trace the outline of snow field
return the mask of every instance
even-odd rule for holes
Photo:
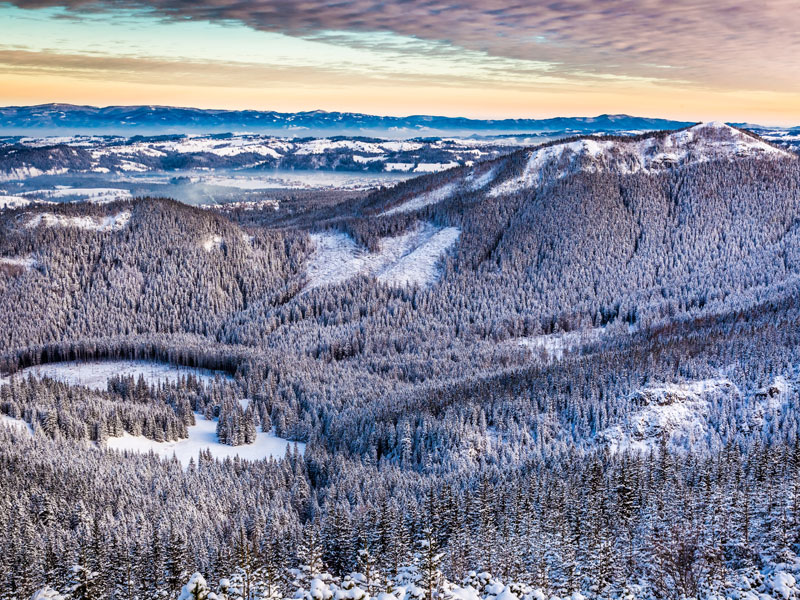
[[[454,194],[458,187],[456,182],[446,184],[431,191],[421,194],[410,199],[397,206],[383,212],[378,216],[389,216],[394,214],[410,212],[418,210],[426,206],[438,203],[449,198]]]
[[[21,196],[7,195],[0,195],[0,210],[5,209],[9,209],[18,208],[26,206],[30,204],[30,200]]]
[[[287,449],[295,443],[276,436],[270,432],[257,431],[256,441],[252,444],[237,446],[232,446],[219,443],[216,432],[217,421],[208,419],[195,412],[195,425],[188,427],[188,439],[169,442],[158,442],[142,436],[133,436],[127,433],[121,437],[112,437],[107,440],[106,447],[113,450],[146,453],[151,452],[166,459],[175,456],[185,468],[193,457],[196,461],[200,451],[210,450],[213,457],[220,459],[239,457],[246,460],[258,460],[269,457],[284,458]],[[302,454],[305,450],[305,444],[297,443],[298,449]]]
[[[401,235],[381,240],[379,252],[371,253],[359,247],[351,237],[342,233],[315,233],[310,235],[316,247],[307,267],[308,289],[340,283],[358,275],[375,276],[379,281],[395,286],[416,285],[423,286],[432,285],[439,277],[438,262],[441,257],[458,239],[461,231],[456,227],[439,228],[427,223]]]
[[[86,216],[70,216],[58,215],[50,213],[38,213],[25,224],[25,228],[35,228],[39,226],[52,227],[73,227],[88,230],[102,232],[115,231],[123,229],[127,224],[131,216],[130,211],[125,211],[112,215],[104,217]]]
[[[147,361],[118,361],[63,362],[45,364],[27,368],[17,373],[16,377],[26,377],[30,374],[37,378],[48,377],[72,385],[78,385],[101,391],[106,390],[108,380],[112,377],[118,375],[124,377],[132,376],[137,379],[141,374],[148,383],[167,382],[175,382],[191,373],[206,383],[213,381],[216,376],[227,378],[228,374],[202,369],[197,369]],[[0,380],[0,384],[9,381],[7,377]]]
[[[46,189],[24,192],[24,196],[54,198],[67,198],[76,197],[94,203],[107,203],[119,200],[131,199],[132,195],[128,189],[107,187],[101,188],[76,188],[68,186],[57,186],[52,189]]]

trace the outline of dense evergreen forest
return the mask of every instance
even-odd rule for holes
[[[543,598],[796,598],[800,545],[800,165],[789,156],[697,161],[645,173],[582,168],[500,195],[471,182],[510,180],[530,171],[530,152],[522,151],[489,162],[434,174],[332,203],[303,201],[303,213],[281,222],[272,209],[206,211],[156,197],[101,205],[46,205],[0,211],[0,416],[24,426],[0,427],[0,598],[55,600],[235,599],[536,600]],[[309,286],[318,235],[348,236],[367,257],[421,225],[459,230],[458,241],[437,259],[435,280],[425,285],[392,285],[359,271],[333,285]],[[221,443],[246,447],[260,429],[292,441],[285,456],[252,461],[200,453],[189,463],[107,448],[106,440],[126,434],[163,442],[185,439],[198,414],[215,421]],[[219,371],[212,381],[188,375],[168,384],[117,375],[102,390],[33,376],[24,369],[45,363],[121,359],[159,362]]]

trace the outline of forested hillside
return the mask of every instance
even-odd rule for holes
[[[795,157],[746,132],[715,124],[630,138],[596,137],[525,149],[497,159],[413,179],[348,201],[310,205],[288,219],[271,208],[206,211],[156,197],[104,204],[34,205],[0,211],[0,377],[0,504],[0,598],[70,599],[235,598],[530,600],[545,598],[796,598],[800,547],[800,165]],[[147,453],[111,450],[108,439],[132,436],[160,444],[185,439],[199,418],[216,421],[219,442],[243,448],[265,431],[291,442],[284,458],[223,460],[202,451],[187,465]],[[30,367],[49,362],[149,361],[218,371],[212,379],[187,375],[168,383],[117,375],[101,389],[36,376]]]

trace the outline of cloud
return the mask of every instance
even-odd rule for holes
[[[800,14],[795,0],[674,0],[668,3],[661,0],[515,0],[504,2],[497,0],[336,0],[325,2],[302,0],[211,0],[207,2],[188,2],[184,0],[12,0],[11,4],[24,8],[65,7],[74,13],[144,10],[166,19],[242,23],[256,30],[286,33],[295,36],[351,44],[388,44],[385,38],[362,35],[359,43],[351,33],[390,32],[423,40],[439,42],[500,57],[556,65],[561,76],[639,77],[692,82],[696,86],[721,89],[797,91],[800,82]],[[412,55],[426,49],[412,46],[398,49]]]

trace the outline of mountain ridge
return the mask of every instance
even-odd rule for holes
[[[610,131],[672,129],[684,126],[689,122],[615,114],[604,114],[592,117],[558,117],[542,119],[515,118],[497,119],[477,119],[429,115],[385,116],[361,113],[313,110],[292,112],[214,109],[144,105],[96,107],[92,106],[55,103],[29,106],[0,106],[0,126],[8,135],[48,130],[60,132],[101,132],[111,134],[126,132],[190,132],[218,133],[245,130],[257,132],[303,132],[307,135],[309,131],[340,132],[381,132],[399,137],[410,132],[511,133],[606,130]]]

